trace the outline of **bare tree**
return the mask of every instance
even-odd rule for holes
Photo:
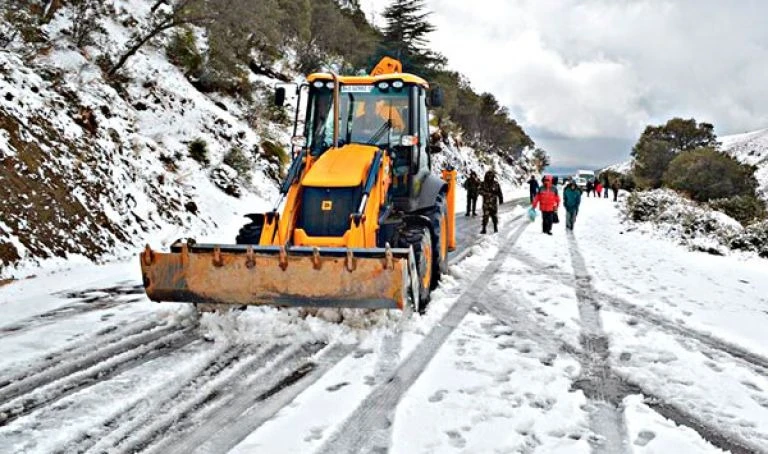
[[[152,22],[147,29],[136,34],[126,50],[108,72],[108,76],[112,77],[124,66],[126,62],[151,40],[165,31],[183,25],[204,25],[215,18],[216,13],[212,13],[213,9],[207,8],[209,1],[205,0],[159,0],[153,6],[151,10],[154,15]],[[228,5],[218,5],[225,9]],[[160,9],[165,4],[166,8]]]

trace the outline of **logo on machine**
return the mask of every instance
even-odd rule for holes
[[[333,202],[330,200],[323,200],[321,204],[321,210],[324,211],[330,211],[332,210]]]

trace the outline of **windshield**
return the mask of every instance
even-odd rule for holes
[[[340,88],[339,99],[339,145],[351,143],[369,144],[386,147],[393,143],[399,143],[401,135],[408,133],[409,110],[408,87],[397,89],[391,88],[384,90],[372,85],[345,85]],[[308,143],[313,154],[320,154],[333,144],[333,90],[324,86],[311,88],[310,95],[310,109],[308,121]]]

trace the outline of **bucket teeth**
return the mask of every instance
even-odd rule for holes
[[[144,265],[146,266],[150,266],[153,264],[154,260],[154,253],[151,249],[149,245],[147,244],[144,251],[142,255],[142,260]]]
[[[393,254],[389,243],[385,243],[385,259],[384,261],[385,269],[394,269],[394,265]]]
[[[280,268],[284,271],[287,269],[288,265],[288,259],[286,247],[283,245],[280,246],[279,257],[279,264]]]
[[[220,247],[216,246],[213,251],[213,258],[212,262],[215,267],[219,267],[223,266],[223,260]]]
[[[314,247],[312,252],[312,256],[313,268],[317,270],[321,269],[321,263],[320,252],[318,248]]]
[[[345,268],[350,272],[354,272],[356,268],[356,265],[354,255],[352,249],[348,248],[347,247],[346,253],[345,264]]]

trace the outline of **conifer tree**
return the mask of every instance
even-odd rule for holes
[[[405,71],[427,75],[431,75],[445,64],[445,57],[429,49],[427,35],[437,28],[427,20],[431,13],[425,10],[424,0],[395,0],[383,13],[386,25],[383,31],[383,39],[379,53],[399,59],[403,64]]]

